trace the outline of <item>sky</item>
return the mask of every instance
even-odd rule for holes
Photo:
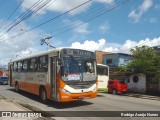
[[[98,50],[102,51],[118,53],[129,53],[130,49],[134,48],[136,46],[148,45],[149,47],[160,45],[160,0],[0,0],[0,66],[6,66],[10,60],[39,52],[46,51],[48,48],[46,44],[41,45],[41,40],[48,37],[52,37],[49,41],[52,46],[57,47],[68,47],[84,49],[94,51]]]

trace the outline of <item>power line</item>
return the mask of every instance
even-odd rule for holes
[[[125,1],[124,1],[118,4],[114,5],[115,6],[111,8],[111,9],[103,11],[103,12],[85,21],[86,22],[87,22],[91,21],[104,14],[107,12],[108,12],[126,3],[131,0],[127,0]],[[80,24],[79,24],[76,26],[67,30],[60,33],[53,35],[56,36],[54,35],[59,35],[72,30],[86,23],[82,23]],[[24,32],[9,38],[8,39],[14,38],[25,33],[30,31],[34,29],[35,29],[35,27],[33,28],[28,30]],[[37,26],[36,25],[36,27],[37,27]]]
[[[36,2],[28,9],[19,16],[11,23],[6,26],[6,29],[13,24],[27,13],[31,11],[31,9],[37,5],[37,2],[38,4],[40,0],[39,0]],[[5,33],[0,36],[2,38],[5,34]]]
[[[79,16],[77,16],[73,18],[72,19],[73,22],[71,22],[67,25],[64,27],[59,27],[58,29],[54,29],[53,32],[54,33],[60,31],[61,31],[68,28],[72,30],[72,29],[76,29],[72,27],[74,27],[75,25],[76,28],[82,25],[87,23],[88,19],[88,18],[93,17],[98,14],[103,12],[106,11],[106,4],[104,9],[103,5],[104,7],[104,4],[99,4],[97,5],[96,3],[96,7],[93,7],[89,12],[88,10],[87,14],[83,14]],[[85,23],[80,23],[80,25],[78,24],[77,26],[77,23],[73,21],[74,19],[78,18],[78,21],[81,20],[85,21]],[[111,6],[115,5],[115,2],[116,1],[114,1],[110,3],[111,4],[107,6],[113,5]],[[67,29],[66,31],[59,33],[58,32],[58,35],[62,33],[62,34],[68,31]],[[122,3],[117,0],[119,2],[116,2],[116,4]],[[57,34],[54,34],[54,36],[57,35]]]
[[[47,0],[43,2],[44,1],[39,0],[33,4],[30,8],[19,16],[15,21],[14,23],[14,21],[6,27],[9,27],[7,31],[5,32],[8,32],[14,27],[21,23],[23,21],[30,17],[39,10],[49,3],[51,0]],[[0,36],[2,38],[5,34],[4,32],[4,34]]]
[[[44,8],[38,11],[40,12],[47,8],[55,2],[57,1],[55,0],[50,0],[53,1],[49,3],[51,4],[48,4],[44,7],[42,7]],[[35,17],[37,15],[39,15],[37,14],[35,15],[33,16]]]
[[[113,7],[98,14],[89,19],[84,22],[77,25],[72,28],[69,29],[57,34],[54,34],[54,36],[59,35],[72,30],[77,28],[78,27],[91,21],[104,14],[111,11],[116,8],[123,5],[131,0],[126,0],[122,2],[113,6]]]
[[[86,22],[92,21],[94,19],[106,13],[105,13],[110,11],[124,4],[130,0],[127,0],[119,4],[116,4],[116,6],[113,7],[114,7],[106,11],[105,11],[85,21]],[[59,35],[74,29],[82,25],[82,24],[85,24],[85,23],[80,24],[72,28],[69,29],[65,31],[55,35]],[[144,43],[140,44],[137,46],[145,44],[146,43],[151,41],[146,41],[146,42],[144,42]],[[28,33],[29,31],[31,31],[31,29],[30,30],[27,30]],[[13,38],[13,37],[17,37],[17,35],[12,37]],[[136,46],[132,47],[131,49],[133,48],[136,47]],[[22,33],[23,34],[27,32]],[[8,38],[11,39],[11,38]],[[33,28],[32,29],[33,30]],[[20,34],[21,35],[21,34]],[[19,36],[19,35],[18,36]]]
[[[7,22],[13,15],[18,9],[24,1],[25,0],[22,0],[19,4],[13,11],[6,20],[2,25],[1,27],[0,25],[0,28],[3,28],[3,25],[4,27]]]
[[[135,46],[130,49],[132,49],[136,47],[141,46],[151,41],[146,41],[142,43]],[[156,38],[160,38],[160,35],[157,36],[152,39]]]
[[[35,29],[41,26],[54,20],[72,11],[86,4],[91,1],[93,0],[89,0],[85,2],[67,11],[59,15],[48,20],[30,29],[25,32],[27,32]]]
[[[25,31],[25,32],[19,34],[11,37],[7,39],[0,41],[0,42],[4,42],[3,41],[11,39],[21,35],[25,33],[33,30],[45,24],[58,18],[76,9],[90,2],[91,1],[93,0],[89,0],[85,2],[67,11],[61,14],[46,21],[30,29]]]
[[[34,7],[34,8],[32,11],[31,8],[26,16],[22,16],[22,18],[10,27],[7,31],[7,32],[11,30],[11,29],[17,25],[31,16],[35,13],[42,8],[52,0],[46,0],[45,2],[41,4],[39,2],[40,5],[39,6],[37,5],[39,7]]]
[[[6,27],[6,28],[12,25],[13,23],[14,25],[14,22],[18,20],[26,14],[30,12],[32,8],[36,6],[40,1],[41,0],[39,0],[36,2],[28,9],[19,16],[11,23]]]
[[[142,46],[149,42],[152,42],[150,41],[146,41],[140,44],[138,44],[128,49],[128,51],[129,53],[129,50],[134,49],[134,48]],[[156,38],[160,38],[160,35],[157,36],[152,39]],[[121,51],[122,53],[127,51],[125,50],[126,51]]]
[[[35,3],[31,8],[26,11],[26,13],[27,11],[29,15],[27,16],[25,16],[25,17],[29,17],[34,16],[32,15],[38,11],[39,11],[39,13],[42,8],[45,9],[46,8],[55,2],[57,0],[49,0],[45,1],[48,2],[36,8],[36,6],[37,6],[42,2],[44,1],[42,1],[39,3]],[[24,14],[23,12],[23,14],[19,16],[19,20],[20,18],[21,17],[26,14]],[[24,16],[22,21],[19,21],[20,22],[24,21],[24,18]],[[33,10],[33,7],[37,9]],[[38,2],[41,0],[37,1]],[[50,1],[50,5],[49,3]],[[18,18],[16,19],[18,20]],[[25,20],[27,20],[26,18]],[[24,1],[25,0],[23,0],[23,1]],[[51,1],[52,1],[52,2],[51,3]],[[32,9],[32,10],[31,11],[31,9]],[[36,13],[36,15],[37,15],[37,14]]]
[[[11,23],[6,26],[6,29],[10,27],[10,25],[11,27],[13,23],[13,26],[15,22],[21,19],[21,17],[23,17],[26,13],[30,12],[32,8],[36,6],[40,0],[39,0],[33,4],[29,9],[24,12]],[[2,38],[5,34],[5,33],[0,36]],[[5,32],[10,32],[8,31],[7,31]]]
[[[87,22],[92,21],[90,20],[94,19],[103,14],[106,12],[108,12],[120,6],[121,5],[122,5],[129,1],[130,0],[127,0],[121,3],[106,11],[98,15],[97,15],[90,19],[85,22]],[[56,34],[54,34],[54,36],[63,34],[64,33],[74,29],[84,24],[85,24],[87,23],[82,23],[78,25],[73,28],[71,28],[63,32]],[[145,41],[147,42],[143,42],[142,44],[139,44],[129,49],[132,49],[138,46],[144,45],[145,44],[151,41]],[[63,29],[69,27],[69,25],[63,28],[58,29],[53,32],[55,32]],[[160,35],[158,36],[156,37],[160,37]]]
[[[102,4],[98,4],[98,5],[95,6],[97,7],[93,7],[92,10],[88,11],[86,15],[85,13],[80,15],[73,18],[72,17],[72,21],[77,20],[75,19],[81,20],[85,20],[85,18],[89,18],[89,16],[94,15],[96,15],[94,14],[102,9],[103,11],[104,8]],[[60,31],[64,29],[75,25],[76,23],[75,22],[71,22],[71,23],[67,25],[64,27],[64,25],[60,25],[60,27],[59,28],[54,30],[54,32]],[[115,2],[113,0],[113,2],[111,4]],[[105,9],[106,9],[106,8],[105,7]],[[61,28],[61,26],[62,26],[62,27]],[[47,26],[47,28],[48,28],[48,27]]]
[[[95,18],[97,14],[98,15],[104,12],[106,12],[106,7],[105,9],[101,6],[103,5],[97,5],[101,8],[99,9],[100,8],[96,9],[98,8],[94,9],[94,11],[90,11],[88,14],[84,15],[81,17],[75,17],[78,18],[81,20],[86,21],[83,23],[81,23],[77,25],[76,24],[75,22],[72,22],[68,25],[67,25],[64,27],[59,28],[53,31],[53,33],[56,32],[60,31],[66,28],[69,28],[70,26],[70,29],[75,29],[71,27],[76,27],[76,28],[80,26],[81,25],[86,24],[88,22],[93,20],[90,20],[90,19],[91,19],[95,19],[94,16]],[[117,5],[121,3],[122,2],[118,2],[118,3],[115,4]],[[113,1],[111,4],[114,3]],[[113,8],[112,6],[111,10]],[[89,17],[92,17],[92,18],[91,18]]]
[[[6,0],[2,0],[0,4],[0,10],[3,5],[5,1]],[[0,13],[2,12],[1,10]],[[2,22],[1,21],[1,23],[2,23]]]
[[[98,17],[109,11],[108,12],[128,2],[129,0],[127,0],[123,2],[114,6],[113,8],[109,9],[109,10],[105,11],[100,14],[99,14],[90,19],[87,20],[85,23],[82,23],[72,28],[68,29],[69,30],[63,31],[64,32],[58,33],[58,34],[54,34],[55,37],[56,35],[60,35],[73,29],[72,30],[82,25],[87,23],[86,22],[92,21],[93,19],[96,19]],[[140,46],[145,44],[151,41],[147,41],[141,44],[139,44],[129,49],[132,49],[135,48],[136,46]],[[58,29],[54,31],[58,31],[61,30],[67,27],[65,27],[60,29]],[[156,37],[160,37],[160,35]],[[67,26],[68,27],[68,26]]]

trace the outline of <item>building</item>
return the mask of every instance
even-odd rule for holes
[[[96,53],[96,59],[97,63],[102,64],[103,55],[110,54],[110,52],[98,51],[94,52]]]
[[[0,76],[7,76],[8,74],[8,72],[6,68],[0,68]]]
[[[131,55],[123,53],[113,53],[111,54],[103,55],[102,65],[103,64],[105,64],[109,66],[110,67],[117,67],[122,66],[128,64],[131,60]]]
[[[0,68],[0,76],[3,76],[3,69]]]
[[[123,53],[114,53],[110,54],[104,55],[103,56],[102,64],[108,65],[110,69],[109,68],[110,72],[109,70],[110,77],[113,77],[113,73],[114,73],[118,71],[118,67],[121,66],[128,64],[131,60],[131,55]],[[122,76],[124,77],[123,74]]]

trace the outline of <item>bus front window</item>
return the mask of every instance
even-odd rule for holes
[[[87,58],[89,59],[84,59],[84,68],[83,77],[83,81],[92,81],[96,79],[95,72],[95,60],[91,59]]]
[[[61,74],[63,82],[64,81],[92,81],[96,79],[95,72],[95,60],[89,59],[90,58],[83,59],[80,57],[64,57],[62,60]]]

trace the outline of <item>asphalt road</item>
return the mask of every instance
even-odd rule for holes
[[[160,97],[156,96],[142,95],[136,94],[116,95],[109,94],[105,93],[98,93],[98,94],[97,98],[84,100],[82,101],[78,101],[66,103],[60,103],[52,101],[50,101],[46,104],[41,103],[38,96],[25,92],[16,93],[14,89],[8,85],[0,85],[0,96],[2,96],[6,98],[11,101],[13,101],[31,109],[39,111],[39,110],[42,111],[160,111]],[[102,117],[95,118],[89,117],[83,117],[83,120],[84,119],[91,120],[96,119],[94,120],[101,119],[99,120],[104,119],[104,120],[109,119],[117,120],[122,119],[120,120],[124,119],[131,120],[135,118],[127,118],[122,117],[124,118],[115,117],[117,118],[109,117],[106,118]],[[160,117],[156,118],[150,118],[144,117],[146,118],[138,118],[140,119],[144,119],[148,120],[155,119],[159,120]],[[57,118],[60,119],[73,119],[73,117],[71,118]],[[78,119],[82,119],[82,118],[75,118]]]

